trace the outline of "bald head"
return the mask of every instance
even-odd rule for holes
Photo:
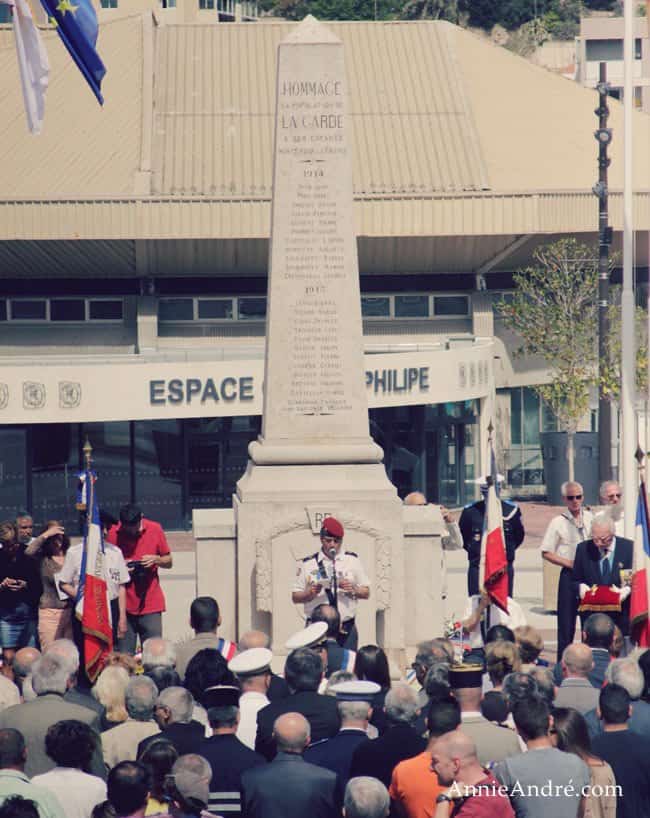
[[[427,505],[427,501],[425,495],[419,492],[412,492],[404,498],[403,504],[407,506],[423,506]]]
[[[252,630],[243,634],[238,641],[238,651],[241,652],[254,648],[269,648],[270,642],[269,636],[264,632],[257,630]]]
[[[444,734],[431,745],[432,769],[436,772],[440,784],[444,787],[451,786],[455,781],[459,783],[471,783],[472,779],[481,774],[481,769],[477,756],[474,740],[458,729]]]
[[[31,673],[32,665],[41,655],[40,651],[33,647],[25,647],[20,649],[15,653],[13,665],[13,670],[16,677],[24,678]]]
[[[310,724],[302,714],[289,712],[277,718],[274,724],[273,733],[276,743],[278,751],[288,753],[301,754],[310,742],[311,736]]]
[[[576,643],[568,646],[564,651],[562,657],[562,664],[565,676],[581,677],[586,678],[594,667],[593,657],[591,649],[585,644],[581,643]]]

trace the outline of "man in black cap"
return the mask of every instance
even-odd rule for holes
[[[267,763],[265,759],[242,743],[236,736],[240,715],[239,707],[240,691],[237,686],[221,685],[210,688],[204,692],[202,699],[207,711],[208,719],[212,732],[212,736],[199,742],[196,747],[196,752],[208,761],[212,769],[212,776],[210,781],[209,809],[217,813],[226,812],[230,815],[241,815],[241,776],[247,769]]]
[[[358,634],[355,622],[358,599],[368,599],[370,594],[370,582],[361,561],[355,552],[342,550],[344,531],[343,525],[334,517],[326,517],[323,521],[320,533],[321,550],[302,560],[298,565],[296,577],[292,591],[292,600],[294,604],[304,604],[305,619],[309,621],[315,608],[322,604],[330,604],[338,610],[341,618],[339,641],[342,647],[356,651],[358,643]]]

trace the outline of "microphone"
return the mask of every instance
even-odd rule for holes
[[[328,550],[328,555],[333,561],[337,555],[337,551],[335,547],[333,547]]]

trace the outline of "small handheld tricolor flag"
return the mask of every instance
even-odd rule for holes
[[[106,566],[105,551],[99,513],[99,505],[95,490],[96,476],[88,467],[79,476],[80,486],[77,506],[81,508],[86,507],[87,511],[79,585],[75,606],[75,614],[81,622],[84,639],[84,664],[87,676],[93,683],[101,671],[105,656],[113,650],[113,639],[110,607],[106,577]]]
[[[12,13],[12,22],[27,123],[31,133],[39,134],[42,129],[45,105],[45,94],[49,81],[50,68],[47,54],[38,29],[35,24],[28,0],[0,0],[0,2],[10,6]]]
[[[650,538],[647,496],[644,479],[640,480],[636,516],[632,574],[632,583],[630,599],[630,628],[633,641],[639,646],[644,647],[650,646],[650,622],[648,614],[648,603],[650,596],[648,587],[650,580]]]
[[[508,585],[507,562],[503,526],[501,502],[497,492],[497,475],[496,460],[491,435],[493,428],[491,422],[489,427],[488,454],[490,467],[487,480],[488,484],[488,490],[485,502],[485,508],[481,546],[479,583],[481,588],[485,589],[493,603],[507,613]]]

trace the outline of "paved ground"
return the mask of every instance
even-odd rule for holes
[[[556,618],[554,613],[542,609],[542,564],[539,548],[543,534],[551,518],[561,511],[561,507],[547,505],[539,502],[520,502],[526,534],[524,542],[518,550],[515,565],[515,597],[524,610],[528,623],[541,631],[545,641],[545,657],[554,661],[556,638]],[[165,633],[175,640],[189,633],[188,616],[189,602],[195,596],[196,574],[194,543],[191,533],[178,532],[167,535],[174,554],[174,569],[160,572],[168,603],[168,611],[165,615]],[[467,558],[464,551],[448,552],[448,616],[461,614],[465,607]]]

